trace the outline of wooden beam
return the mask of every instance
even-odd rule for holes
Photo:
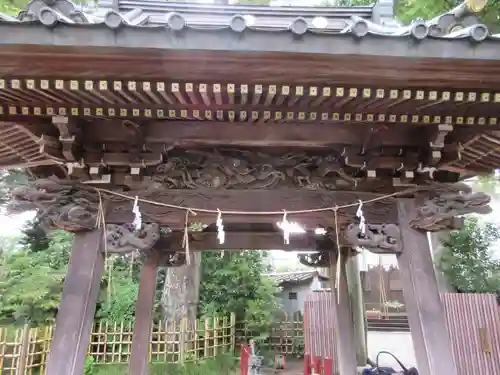
[[[356,145],[361,149],[363,144],[363,135],[366,131],[366,125],[314,123],[302,124],[293,122],[272,124],[260,123],[251,124],[247,123],[206,121],[151,121],[143,125],[144,142],[148,143],[186,146],[195,145],[237,145],[241,147],[250,146],[326,147],[333,144]],[[115,120],[89,122],[86,126],[85,136],[87,141],[94,142],[97,138],[101,143],[126,141],[127,134],[116,130],[120,128]],[[396,131],[395,126],[388,126],[386,130],[379,132],[380,145],[401,147],[406,146],[419,146],[423,144],[419,138],[403,131]]]
[[[327,236],[317,235],[311,232],[296,234],[291,235],[289,244],[284,243],[282,232],[269,233],[263,232],[235,232],[225,231],[225,242],[221,245],[217,239],[217,233],[195,232],[190,233],[189,245],[191,251],[218,250],[235,251],[248,249],[263,250],[272,250],[279,249],[287,251],[316,251],[320,246],[326,242],[330,243],[329,249],[335,248]],[[181,231],[174,231],[162,237],[156,245],[156,249],[168,249],[168,251],[184,251],[183,240],[184,233]]]
[[[399,219],[403,244],[403,252],[397,256],[403,287],[403,292],[419,373],[423,375],[439,375],[444,374],[457,375],[457,370],[453,359],[451,343],[448,334],[444,312],[440,297],[429,244],[426,232],[412,229],[409,224],[417,209],[413,199],[398,199]]]
[[[129,371],[129,375],[147,375],[149,363],[149,349],[151,338],[151,329],[156,288],[157,272],[159,256],[158,252],[152,252],[146,259],[140,274],[140,283],[139,292],[136,304],[135,315],[135,321],[132,339],[131,358],[130,356]]]
[[[72,251],[69,262],[68,271],[64,283],[62,297],[56,320],[56,327],[49,354],[46,370],[46,375],[83,375],[85,359],[87,354],[99,290],[101,277],[104,270],[104,259],[101,250],[103,236],[100,230],[75,234]]]
[[[189,221],[210,224],[215,222],[217,217],[217,209],[225,211],[240,211],[237,215],[224,214],[223,218],[225,222],[244,223],[253,222],[276,223],[282,220],[282,212],[287,211],[327,208],[348,204],[355,206],[339,210],[338,215],[340,223],[345,223],[354,217],[357,209],[356,204],[359,199],[366,200],[381,196],[380,194],[360,192],[338,191],[317,191],[285,188],[269,190],[245,189],[240,190],[210,189],[177,190],[173,189],[164,189],[160,186],[157,190],[151,189],[145,194],[144,190],[138,191],[131,190],[127,194],[132,198],[121,201],[109,202],[106,222],[119,224],[133,221],[132,206],[135,195],[163,204],[173,205],[198,209],[213,210],[214,213],[199,212],[196,216],[191,215]],[[157,222],[162,225],[174,228],[184,228],[185,211],[169,207],[144,203],[139,203],[144,221]],[[388,199],[365,205],[364,211],[367,222],[378,224],[396,222],[397,216],[394,200]],[[321,212],[311,212],[299,214],[287,214],[288,221],[295,221],[309,228],[314,228],[318,226],[334,226],[334,216],[332,210],[328,210]],[[264,215],[245,214],[245,212],[262,212]],[[270,211],[277,212],[273,215],[265,214]]]

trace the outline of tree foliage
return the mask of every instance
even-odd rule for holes
[[[35,326],[53,321],[59,305],[71,247],[71,234],[60,231],[47,235],[30,224],[25,229],[21,248],[4,252],[0,265],[0,322],[12,324],[23,324],[27,322]],[[243,251],[232,253],[226,252],[222,258],[220,252],[211,252],[203,253],[200,305],[200,313],[208,315],[235,312],[240,319],[246,319],[255,330],[263,329],[269,325],[278,306],[275,294],[277,289],[271,280],[261,274],[267,270],[266,261],[267,254],[254,251]],[[96,312],[96,319],[111,321],[131,321],[134,316],[139,287],[140,264],[129,256],[115,257],[108,259],[108,266],[101,283],[101,290]],[[155,314],[159,318],[161,294],[166,269],[159,270]]]
[[[45,251],[34,252],[24,249],[4,254],[0,267],[0,322],[14,324],[23,324],[28,322],[34,325],[42,324],[53,320],[58,308],[69,255],[69,235],[64,232],[56,232],[50,237],[49,245]]]
[[[272,280],[263,274],[268,271],[266,260],[268,253],[255,251],[241,251],[237,252],[203,252],[202,257],[202,272],[200,290],[200,314],[212,315],[217,313],[234,312],[238,320],[245,320],[254,331],[264,330],[272,323],[275,313],[279,307],[276,295],[278,289]]]
[[[26,171],[22,170],[10,170],[8,171],[0,171],[0,205],[5,205],[8,201],[11,195],[12,190],[17,187],[26,184],[30,179],[30,175]],[[0,12],[2,12],[1,9],[1,4],[0,7]],[[0,5],[2,1],[0,0]]]
[[[113,322],[119,322],[123,321],[128,322],[132,321],[134,317],[136,301],[138,296],[141,265],[131,254],[120,256],[114,256],[108,259],[105,273],[101,281],[101,290],[96,312],[96,318],[102,320]],[[158,318],[159,308],[157,305],[154,310],[154,313]],[[157,284],[157,291],[161,290],[161,286]]]
[[[500,289],[500,261],[493,256],[492,247],[500,238],[500,231],[499,227],[491,223],[484,223],[476,218],[469,218],[462,229],[451,233],[449,237],[444,243],[443,250],[438,257],[436,263],[438,267],[444,274],[447,279],[456,290],[465,293],[497,293]]]

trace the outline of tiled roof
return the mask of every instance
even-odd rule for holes
[[[0,22],[15,23],[25,22],[42,24],[47,27],[53,27],[60,23],[68,25],[104,25],[111,29],[117,29],[123,27],[166,27],[174,31],[189,29],[213,31],[229,29],[239,34],[247,30],[255,32],[290,32],[296,35],[302,35],[306,33],[329,34],[350,34],[359,38],[369,35],[390,36],[395,37],[410,36],[417,40],[428,38],[457,39],[469,39],[478,42],[488,39],[500,40],[500,35],[491,35],[485,25],[481,24],[479,19],[469,11],[465,3],[440,16],[428,21],[417,20],[405,27],[393,19],[393,0],[380,0],[373,6],[318,8],[243,6],[222,6],[195,4],[180,4],[154,0],[101,1],[97,9],[79,8],[67,0],[32,0],[25,9],[15,18],[0,13]]]
[[[320,275],[318,271],[312,270],[311,271],[307,270],[308,271],[298,271],[290,272],[272,273],[267,275],[274,279],[278,284],[287,283],[295,283],[312,280],[313,278],[317,276],[321,279],[328,279],[321,275]]]

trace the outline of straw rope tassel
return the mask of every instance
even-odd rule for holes
[[[186,263],[189,265],[191,262],[190,252],[189,241],[188,225],[189,221],[189,216],[190,210],[186,210],[185,219],[184,233],[183,240],[183,246],[185,250],[186,254]]]
[[[105,219],[104,206],[101,192],[98,188],[94,189],[97,191],[99,202],[98,211],[96,221],[96,228],[102,228],[103,241],[104,251],[104,269],[108,271],[107,288],[107,292],[108,300],[111,296],[111,289],[112,269],[108,261],[108,253],[106,233],[106,223]]]
[[[339,242],[338,216],[338,208],[336,207],[333,209],[334,213],[335,226],[336,244],[338,256],[337,257],[336,272],[335,285],[337,296],[337,303],[340,304],[340,292],[339,292],[341,272],[341,259],[342,261],[341,252],[341,248]]]

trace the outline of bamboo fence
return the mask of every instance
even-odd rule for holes
[[[152,326],[150,348],[150,362],[181,363],[211,358],[224,353],[234,353],[235,346],[260,336],[258,348],[279,354],[296,355],[303,349],[303,321],[301,317],[285,317],[274,325],[268,334],[254,332],[243,322],[236,323],[234,313],[229,316],[200,319],[193,322],[183,320],[179,323],[167,324],[161,321],[155,322]],[[50,349],[54,326],[39,328],[32,328],[27,332],[22,328],[0,327],[0,374],[5,375],[32,375],[43,374]],[[116,323],[98,322],[93,328],[88,352],[96,364],[107,364],[128,363],[131,351],[133,323]]]
[[[167,324],[163,322],[155,322],[152,326],[150,348],[150,362],[175,363],[182,363],[215,357],[220,354],[227,353],[233,353],[235,348],[236,328],[234,313],[230,316],[216,317],[193,321],[183,320],[179,323]],[[54,327],[49,326],[42,328],[29,328],[13,329],[9,327],[0,327],[0,374],[5,375],[32,375],[43,374],[50,348]],[[95,364],[127,363],[130,357],[132,340],[133,323],[114,323],[98,322],[93,329],[88,354],[93,357]]]

